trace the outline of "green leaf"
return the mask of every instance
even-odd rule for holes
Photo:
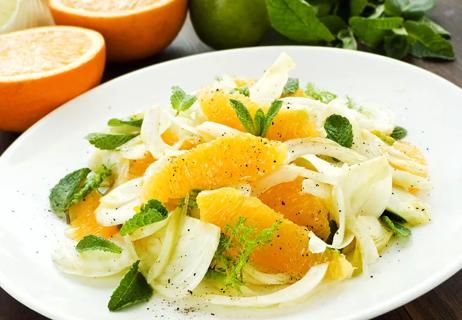
[[[305,93],[309,96],[315,99],[327,104],[333,100],[337,97],[334,93],[328,91],[316,89],[312,83],[309,83],[306,88]]]
[[[407,136],[407,130],[405,128],[398,126],[396,126],[393,130],[390,136],[394,139],[396,140],[400,140]]]
[[[449,60],[454,60],[455,56],[452,45],[449,41],[445,39],[426,24],[421,22],[409,21],[405,21],[404,26],[409,35],[410,43],[411,41],[410,53],[414,56],[420,58],[437,58]]]
[[[49,197],[50,205],[51,210],[58,216],[62,218],[67,215],[67,211],[73,202],[74,195],[80,187],[83,182],[91,171],[91,170],[87,168],[83,168],[75,171],[67,175],[63,178],[51,189]]]
[[[417,19],[423,16],[425,13],[433,8],[435,4],[435,0],[385,0],[385,11],[387,15],[394,16],[402,16],[409,19]]]
[[[140,228],[165,219],[168,215],[168,211],[159,201],[152,199],[142,206],[139,212],[137,213],[130,219],[123,224],[120,230],[120,235],[124,236],[128,234],[131,234]]]
[[[384,49],[387,56],[397,59],[403,59],[408,54],[409,50],[409,45],[408,36],[404,35],[397,34],[393,34],[388,36],[385,36],[384,41]]]
[[[324,127],[326,131],[328,139],[332,140],[345,147],[351,148],[353,141],[353,135],[352,126],[347,118],[343,117],[344,116],[334,114],[328,117],[325,122]]]
[[[108,304],[109,311],[117,311],[127,307],[138,303],[145,302],[149,300],[153,293],[153,289],[147,282],[143,275],[138,271],[140,261],[136,261],[131,267],[127,274],[123,278],[113,293]]]
[[[357,50],[357,43],[355,38],[350,28],[346,29],[344,29],[338,32],[337,37],[338,39],[342,41],[342,46],[344,49]]]
[[[368,0],[350,0],[350,16],[359,16],[364,10],[368,4]]]
[[[296,78],[288,78],[288,79],[283,89],[282,96],[287,96],[293,94],[298,90],[299,86],[299,80]]]
[[[101,167],[97,168],[95,172],[91,172],[91,173],[87,175],[86,179],[82,187],[73,195],[72,204],[79,202],[85,198],[92,190],[98,189],[107,178],[111,176],[113,170],[103,165]]]
[[[268,13],[272,27],[278,32],[293,41],[300,42],[331,41],[335,39],[331,32],[329,30],[316,16],[316,9],[303,0],[266,0],[266,4]]]
[[[231,107],[235,110],[237,116],[244,127],[249,133],[256,135],[256,129],[252,118],[247,108],[239,101],[234,99],[230,99],[230,103]]]
[[[335,15],[328,15],[319,18],[322,23],[327,27],[332,34],[337,34],[339,31],[348,27],[347,23],[340,17]]]
[[[129,126],[139,128],[141,128],[143,121],[143,119],[133,119],[125,120],[114,118],[113,118],[108,121],[108,126],[114,127],[125,126]]]
[[[119,246],[110,241],[100,237],[92,235],[88,235],[78,242],[75,249],[79,252],[98,250],[102,251],[115,253],[119,254],[123,251]]]
[[[282,101],[276,100],[274,100],[271,105],[267,112],[266,117],[264,121],[263,127],[261,131],[261,137],[265,137],[269,129],[269,128],[272,124],[273,119],[274,119],[280,110],[282,106]]]
[[[426,25],[432,29],[435,33],[439,34],[445,38],[449,38],[451,36],[450,32],[434,21],[425,16],[418,22],[420,22]]]
[[[194,103],[197,99],[194,95],[190,95],[186,94],[186,92],[179,87],[177,86],[173,86],[172,89],[172,93],[170,99],[171,104],[173,109],[177,110],[177,114],[183,111],[185,111],[189,109]]]
[[[377,18],[352,17],[349,21],[351,27],[356,37],[364,44],[369,47],[374,48],[383,42],[384,38],[388,31],[402,27],[403,19],[399,17]]]
[[[250,92],[248,87],[246,85],[245,87],[237,88],[236,87],[236,91],[243,95],[248,97],[250,96]]]
[[[262,109],[258,109],[255,114],[254,117],[255,134],[259,136],[262,135],[265,119],[266,118],[264,113]]]
[[[382,215],[381,218],[382,221],[385,225],[387,227],[396,235],[399,237],[409,237],[411,234],[411,230],[400,223],[396,221],[393,221],[390,217],[386,215]]]
[[[316,15],[316,16],[321,17],[323,17],[329,14],[337,5],[338,0],[309,0],[311,1],[306,1],[315,9]]]
[[[103,150],[113,150],[117,148],[126,143],[137,136],[139,134],[112,134],[96,133],[92,133],[88,135],[87,134],[86,138],[89,142],[97,148]]]

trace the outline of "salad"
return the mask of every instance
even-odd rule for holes
[[[343,281],[368,271],[368,266],[376,261],[393,237],[410,237],[412,227],[430,222],[430,218],[424,195],[431,188],[426,161],[419,149],[403,139],[407,133],[405,129],[394,124],[389,111],[365,106],[289,76],[296,63],[283,52],[258,80],[223,75],[195,93],[188,93],[176,86],[172,87],[170,106],[156,106],[123,119],[112,118],[101,132],[90,133],[86,138],[95,148],[87,166],[67,174],[50,190],[50,209],[69,224],[64,238],[53,254],[53,261],[62,272],[83,277],[120,276],[120,283],[108,299],[108,310],[115,311],[148,300],[154,295],[176,300],[192,296],[209,304],[240,307],[266,307],[304,299],[312,290],[329,282]]]

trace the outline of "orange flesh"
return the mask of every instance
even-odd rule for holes
[[[77,9],[81,9],[98,12],[117,12],[131,10],[148,7],[159,1],[157,0],[139,0],[135,1],[123,0],[108,0],[100,1],[96,0],[94,1],[72,0],[62,0],[61,2],[65,5],[69,7]]]
[[[308,271],[310,267],[325,260],[326,256],[322,254],[314,254],[309,252],[308,247],[308,233],[307,229],[297,225],[289,220],[284,218],[284,216],[268,207],[257,198],[243,195],[237,190],[233,188],[222,188],[217,190],[203,192],[198,195],[197,202],[200,212],[200,216],[201,220],[217,225],[223,231],[227,225],[235,225],[240,217],[246,217],[246,225],[254,228],[257,232],[270,227],[276,222],[281,221],[279,228],[270,244],[259,248],[254,251],[251,257],[251,263],[262,272],[275,273],[287,273],[296,278],[300,278]]]
[[[172,199],[182,198],[193,189],[205,190],[218,188],[244,182],[251,183],[266,175],[275,171],[285,161],[287,150],[285,145],[248,134],[224,137],[216,139],[208,143],[201,144],[181,156],[170,158],[167,164],[159,171],[153,174],[144,184],[142,194],[142,200],[156,199],[164,203]]]
[[[242,102],[249,111],[252,117],[260,107],[249,98],[237,92],[227,93],[219,90],[217,91],[203,93],[199,98],[201,108],[208,120],[219,123],[245,132],[245,130],[230,103],[230,99],[234,99]],[[296,138],[309,137],[317,137],[319,134],[314,123],[309,116],[304,110],[292,110],[281,110],[275,118],[267,133],[267,138],[280,141],[284,141]],[[266,111],[269,106],[264,106],[260,108]]]
[[[88,235],[93,235],[102,237],[107,239],[119,232],[119,230],[116,226],[110,227],[106,227],[99,224],[96,220],[95,210],[99,205],[99,201],[101,197],[96,191],[89,193],[84,200],[72,206],[69,210],[70,224],[75,230],[73,235],[76,240],[79,240]]]
[[[128,173],[127,177],[127,181],[135,178],[143,176],[148,166],[154,162],[155,160],[150,153],[147,153],[144,158],[135,160],[130,160]]]
[[[330,233],[329,222],[329,212],[322,200],[310,194],[301,192],[303,178],[299,178],[293,181],[279,184],[269,189],[260,195],[259,199],[268,206],[274,210],[284,215],[284,217],[299,225],[306,227],[320,237],[326,240]]]

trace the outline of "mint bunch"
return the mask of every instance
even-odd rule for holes
[[[317,44],[340,47],[356,50],[359,43],[371,50],[382,53],[394,58],[402,59],[409,55],[419,58],[434,58],[448,60],[454,60],[455,56],[448,31],[424,15],[435,6],[435,0],[352,0],[348,1],[340,0],[266,0],[267,10],[272,27],[279,33],[289,39],[298,43]]]

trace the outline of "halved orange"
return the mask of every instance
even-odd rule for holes
[[[286,146],[282,143],[247,134],[219,138],[207,143],[200,144],[184,154],[174,158],[170,158],[167,164],[148,178],[144,183],[142,193],[143,200],[156,199],[164,203],[172,199],[182,198],[194,189],[204,190],[222,187],[244,182],[251,183],[270,173],[274,172],[285,160],[287,156]]]
[[[140,0],[136,1],[126,0],[50,0],[50,7],[56,23],[63,25],[74,25],[93,29],[102,33],[108,46],[108,60],[113,61],[125,61],[139,59],[155,54],[169,45],[177,35],[185,20],[187,7],[187,0]]]
[[[0,35],[0,129],[12,131],[23,131],[46,114],[60,105],[95,86],[100,82],[104,68],[105,60],[105,46],[103,37],[98,32],[76,27],[59,27],[55,26],[31,29]]]
[[[235,225],[241,216],[246,219],[245,224],[254,228],[257,232],[270,227],[275,223],[280,221],[279,227],[273,238],[271,243],[255,250],[251,256],[251,263],[261,271],[271,273],[287,273],[297,278],[301,277],[308,271],[310,267],[327,259],[328,251],[324,254],[314,254],[309,251],[308,246],[309,238],[307,229],[294,223],[264,204],[257,198],[244,195],[234,188],[223,188],[215,190],[201,192],[197,197],[197,202],[200,212],[200,219],[218,226],[224,232],[227,225]]]

